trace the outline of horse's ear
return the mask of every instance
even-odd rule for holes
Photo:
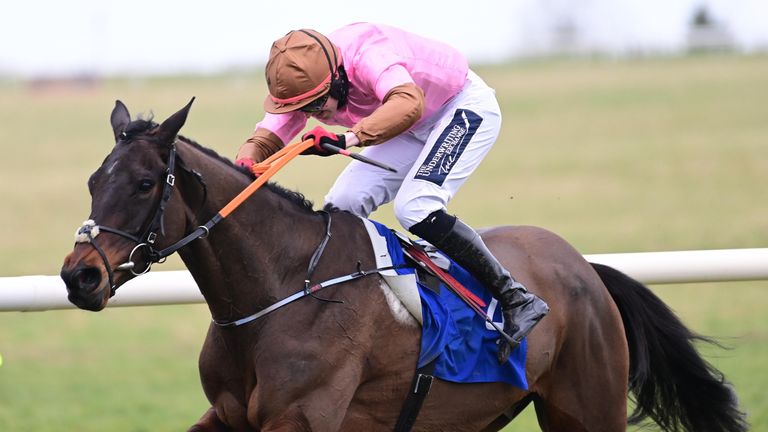
[[[115,141],[117,142],[121,133],[125,130],[126,126],[130,123],[130,116],[129,112],[127,108],[120,100],[116,100],[115,106],[111,114],[111,118],[110,119],[113,130]]]
[[[164,121],[159,127],[155,134],[161,143],[165,143],[170,144],[175,140],[176,136],[185,123],[188,114],[195,97],[193,97],[187,105]]]

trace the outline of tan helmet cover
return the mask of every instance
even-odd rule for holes
[[[273,43],[265,70],[266,79],[269,93],[264,103],[265,111],[276,114],[289,112],[297,110],[326,94],[330,89],[332,77],[341,61],[340,53],[327,37],[318,32],[308,29],[294,30]],[[335,59],[337,65],[332,65]]]

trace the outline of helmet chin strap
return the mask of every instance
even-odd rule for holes
[[[341,108],[346,106],[349,87],[349,81],[344,66],[340,65],[337,69],[338,78],[331,80],[330,96],[335,98],[338,102],[337,108]]]

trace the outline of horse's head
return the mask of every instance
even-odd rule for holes
[[[161,123],[140,119],[132,121],[125,105],[118,100],[110,117],[116,145],[87,182],[92,199],[90,218],[76,232],[74,249],[65,259],[61,272],[71,302],[80,308],[95,311],[102,310],[119,285],[147,270],[156,257],[152,257],[156,239],[167,230],[173,230],[174,236],[184,228],[178,212],[165,212],[173,191],[176,137],[187,117],[193,100],[183,108]]]

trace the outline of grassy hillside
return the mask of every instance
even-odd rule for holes
[[[496,89],[504,114],[503,134],[491,154],[449,207],[472,225],[529,224],[547,227],[571,241],[582,253],[757,247],[768,246],[768,107],[768,57],[719,57],[625,61],[574,61],[530,62],[476,69]],[[231,158],[260,117],[264,90],[261,71],[246,75],[198,78],[116,79],[83,86],[60,84],[36,86],[0,81],[0,194],[3,203],[0,213],[0,276],[56,273],[72,245],[72,233],[90,213],[85,181],[113,146],[108,116],[116,98],[124,101],[133,113],[153,111],[162,120],[197,95],[197,100],[182,133]],[[196,358],[210,317],[204,305],[112,309],[96,314],[79,311],[0,314],[0,430],[17,431],[120,431],[185,430],[206,408],[196,372]],[[768,285],[765,281],[661,286],[653,287],[695,331],[719,338],[731,351],[703,347],[709,359],[731,379],[756,431],[768,429],[765,364],[768,359]],[[302,192],[320,205],[324,194],[346,161],[334,158],[301,158],[278,175],[279,183]],[[535,417],[529,412],[507,431],[534,431]],[[396,226],[388,205],[373,217]],[[181,269],[176,259],[155,270]]]

